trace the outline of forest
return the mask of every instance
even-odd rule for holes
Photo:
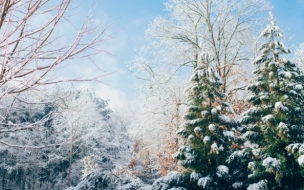
[[[215,190],[299,190],[304,188],[304,42],[294,48],[294,53],[287,47],[290,37],[284,36],[285,30],[279,26],[270,0],[168,0],[164,5],[166,16],[158,16],[151,21],[145,32],[147,43],[141,47],[127,66],[129,75],[133,77],[139,92],[139,99],[126,102],[117,109],[110,106],[111,100],[101,98],[94,87],[85,84],[92,83],[103,84],[103,79],[116,73],[103,70],[103,64],[97,58],[111,53],[106,44],[114,38],[110,31],[111,24],[108,20],[101,22],[94,20],[94,3],[85,16],[77,13],[77,1],[67,0],[0,0],[1,59],[0,74],[0,190]],[[97,75],[76,75],[79,71],[88,68],[94,70]],[[72,29],[67,34],[66,28]]]

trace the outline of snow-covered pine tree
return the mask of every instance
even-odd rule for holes
[[[271,13],[270,14],[270,24],[261,32],[261,37],[266,38],[266,42],[259,47],[259,51],[261,51],[261,55],[255,59],[253,63],[257,65],[257,70],[253,72],[256,76],[256,82],[248,86],[248,90],[253,94],[247,101],[254,106],[244,113],[240,121],[247,126],[247,132],[242,136],[251,143],[251,150],[252,158],[247,167],[254,173],[248,176],[248,181],[253,184],[249,185],[248,189],[259,189],[264,190],[267,185],[269,189],[302,189],[304,182],[303,168],[301,162],[297,163],[298,156],[304,153],[299,153],[298,151],[303,141],[304,128],[303,105],[304,104],[303,87],[296,79],[300,73],[295,64],[278,55],[287,54],[291,51],[278,39],[283,37]]]
[[[234,132],[230,131],[235,123],[227,116],[222,114],[231,111],[229,104],[221,100],[226,96],[219,91],[222,84],[221,79],[212,66],[212,60],[210,54],[202,48],[203,50],[199,57],[198,62],[190,81],[191,85],[186,91],[188,94],[188,108],[184,117],[185,121],[182,128],[177,132],[184,140],[185,144],[180,147],[178,152],[173,155],[178,159],[180,164],[184,167],[186,171],[184,175],[178,174],[175,175],[171,174],[161,180],[157,180],[155,184],[165,184],[169,184],[169,187],[181,187],[195,189],[209,189],[226,186],[224,187],[229,190],[228,180],[229,182],[229,170],[225,162],[228,156],[231,152],[231,145],[235,138]],[[180,183],[176,185],[175,181]],[[155,185],[154,188],[159,188]]]

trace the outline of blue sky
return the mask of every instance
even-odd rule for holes
[[[285,34],[285,36],[290,36],[292,37],[291,41],[289,45],[297,45],[302,42],[304,42],[304,0],[271,0],[274,9],[273,10],[274,16],[276,17],[277,21],[277,25],[284,29],[286,29]]]
[[[112,33],[113,39],[108,42],[106,50],[113,55],[104,54],[99,57],[100,66],[105,68],[105,70],[109,72],[114,71],[116,72],[104,78],[103,80],[106,85],[101,84],[93,85],[101,97],[105,99],[109,99],[112,105],[122,104],[125,101],[133,100],[137,98],[137,94],[135,86],[135,80],[127,69],[126,64],[132,60],[136,53],[136,49],[138,49],[145,44],[145,37],[144,33],[150,23],[156,16],[160,15],[164,16],[168,13],[164,9],[164,0],[99,0],[94,11],[94,18],[108,18],[111,23],[110,32]],[[277,23],[285,32],[285,36],[293,38],[286,43],[290,47],[296,47],[302,42],[304,42],[304,0],[271,0],[273,7],[273,14],[277,19]],[[81,6],[89,6],[92,4],[88,4],[86,0]]]

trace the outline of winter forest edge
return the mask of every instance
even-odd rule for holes
[[[109,105],[110,100],[101,99],[94,88],[78,87],[85,83],[100,83],[104,77],[116,74],[104,72],[101,64],[94,60],[96,55],[107,53],[105,45],[112,37],[108,30],[110,26],[108,21],[100,23],[91,18],[95,8],[90,9],[80,25],[72,24],[75,6],[73,0],[60,0],[55,3],[44,0],[22,0],[18,1],[2,0],[0,23],[1,32],[0,111],[0,190],[133,190],[214,190],[218,189],[277,190],[304,190],[304,42],[296,48],[293,54],[285,44],[289,39],[278,25],[269,0],[168,0],[165,4],[167,17],[157,16],[146,29],[147,45],[142,46],[128,65],[129,72],[136,80],[141,94],[138,100],[128,102],[119,109],[112,109]],[[89,63],[86,67],[91,67],[101,74],[92,77],[80,76],[65,78],[55,77],[58,71],[76,67],[77,61]],[[75,31],[69,35],[69,41],[60,40],[55,34],[60,34],[60,27],[71,24]]]

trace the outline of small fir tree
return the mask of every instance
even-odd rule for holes
[[[297,160],[300,154],[297,151],[303,141],[303,126],[304,122],[303,111],[304,96],[303,95],[303,86],[296,80],[300,74],[299,70],[294,63],[292,63],[285,58],[281,58],[279,54],[286,54],[291,53],[281,41],[277,40],[283,37],[271,13],[269,21],[272,23],[266,27],[260,36],[266,38],[266,42],[259,47],[259,51],[261,51],[261,55],[255,59],[254,64],[256,64],[258,69],[254,73],[256,76],[256,82],[248,86],[248,90],[252,92],[252,96],[248,98],[248,102],[254,106],[243,114],[241,121],[247,128],[247,132],[242,136],[251,143],[251,160],[248,164],[248,169],[254,172],[248,176],[248,182],[253,184],[249,185],[248,189],[265,189],[266,185],[270,189],[299,189],[303,188],[304,179],[303,170]]]

